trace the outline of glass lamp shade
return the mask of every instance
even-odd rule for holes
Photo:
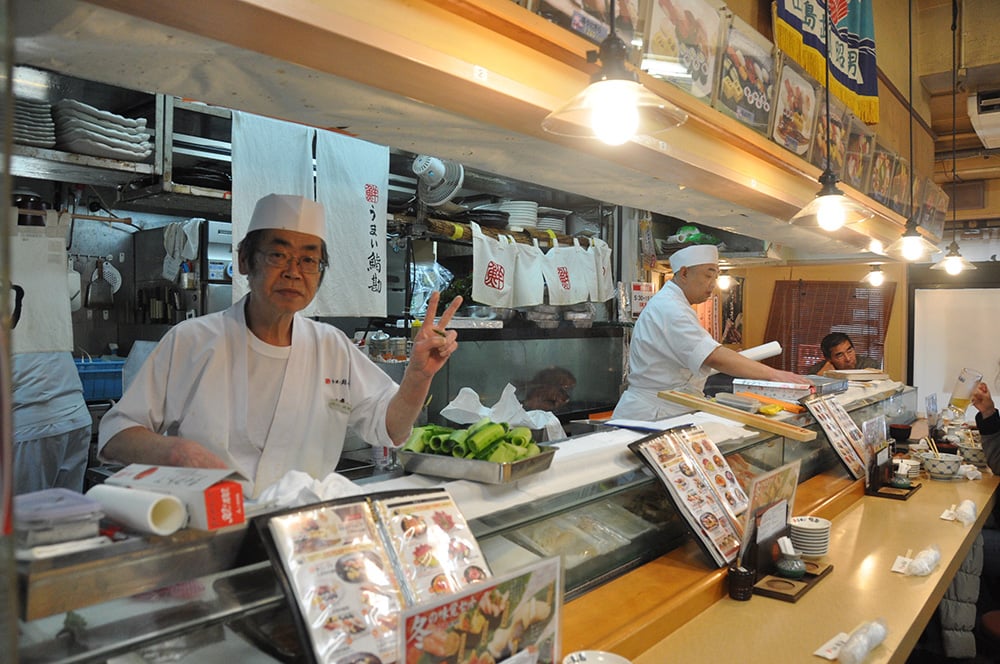
[[[866,283],[874,287],[879,287],[885,282],[885,274],[878,265],[873,265],[869,273],[860,281]]]
[[[821,189],[814,199],[791,218],[790,223],[795,226],[820,229],[830,232],[838,230],[843,227],[864,222],[874,216],[874,211],[862,204],[847,197],[836,185],[837,178],[831,171],[824,171],[819,180],[822,185]]]
[[[977,266],[963,257],[960,253],[958,243],[954,241],[949,245],[947,255],[929,268],[935,270],[943,270],[950,275],[956,275],[965,270],[976,270]]]
[[[916,261],[939,252],[938,247],[922,237],[916,229],[916,224],[908,223],[907,229],[902,236],[886,248],[886,254],[895,258],[910,262]]]
[[[683,124],[687,119],[687,114],[669,102],[655,95],[636,81],[620,79],[608,79],[594,82],[558,109],[549,114],[542,122],[543,129],[554,134],[578,137],[597,138],[610,145],[621,145],[637,134],[651,135]]]

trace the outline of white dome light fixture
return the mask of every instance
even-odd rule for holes
[[[588,62],[601,61],[601,69],[592,77],[590,85],[559,108],[549,114],[542,122],[543,129],[554,134],[577,137],[596,138],[609,145],[615,146],[624,144],[639,132],[655,133],[681,125],[687,120],[687,113],[651,92],[638,82],[638,76],[626,66],[627,45],[616,33],[615,26],[617,16],[615,0],[610,0],[610,33],[599,45],[599,51],[587,51]]]
[[[868,284],[873,287],[881,287],[885,281],[885,275],[879,264],[873,264],[870,271],[861,281]]]

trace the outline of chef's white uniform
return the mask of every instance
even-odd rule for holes
[[[701,395],[709,370],[701,368],[705,360],[719,345],[701,324],[696,313],[681,289],[671,280],[650,299],[637,320],[630,345],[628,387],[616,406],[613,416],[617,418],[652,421],[680,414],[691,409],[659,398],[657,392],[667,390],[678,390]]]
[[[171,329],[150,355],[123,397],[101,420],[99,435],[100,451],[117,432],[138,425],[164,435],[180,436],[197,441],[251,480],[247,493],[255,496],[290,470],[300,470],[321,479],[337,467],[348,426],[372,445],[392,445],[385,426],[386,408],[399,386],[354,346],[338,328],[295,314],[291,345],[273,419],[265,440],[253,440],[248,431],[249,380],[247,359],[251,334],[245,323],[245,297],[225,311],[185,321]],[[251,446],[261,451],[255,473],[239,460]]]

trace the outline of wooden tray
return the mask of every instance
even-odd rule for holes
[[[908,488],[900,488],[889,485],[881,485],[878,489],[866,491],[866,495],[881,497],[899,500],[908,500],[915,492],[921,488],[922,483],[914,483]]]
[[[754,594],[769,597],[788,602],[795,603],[833,570],[833,564],[806,560],[807,571],[804,577],[800,579],[789,579],[773,575],[768,575],[760,579],[754,586]]]

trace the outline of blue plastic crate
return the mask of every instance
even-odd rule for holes
[[[122,372],[126,360],[83,359],[79,358],[74,360],[83,386],[85,400],[90,401],[100,400],[119,399],[122,395]]]

